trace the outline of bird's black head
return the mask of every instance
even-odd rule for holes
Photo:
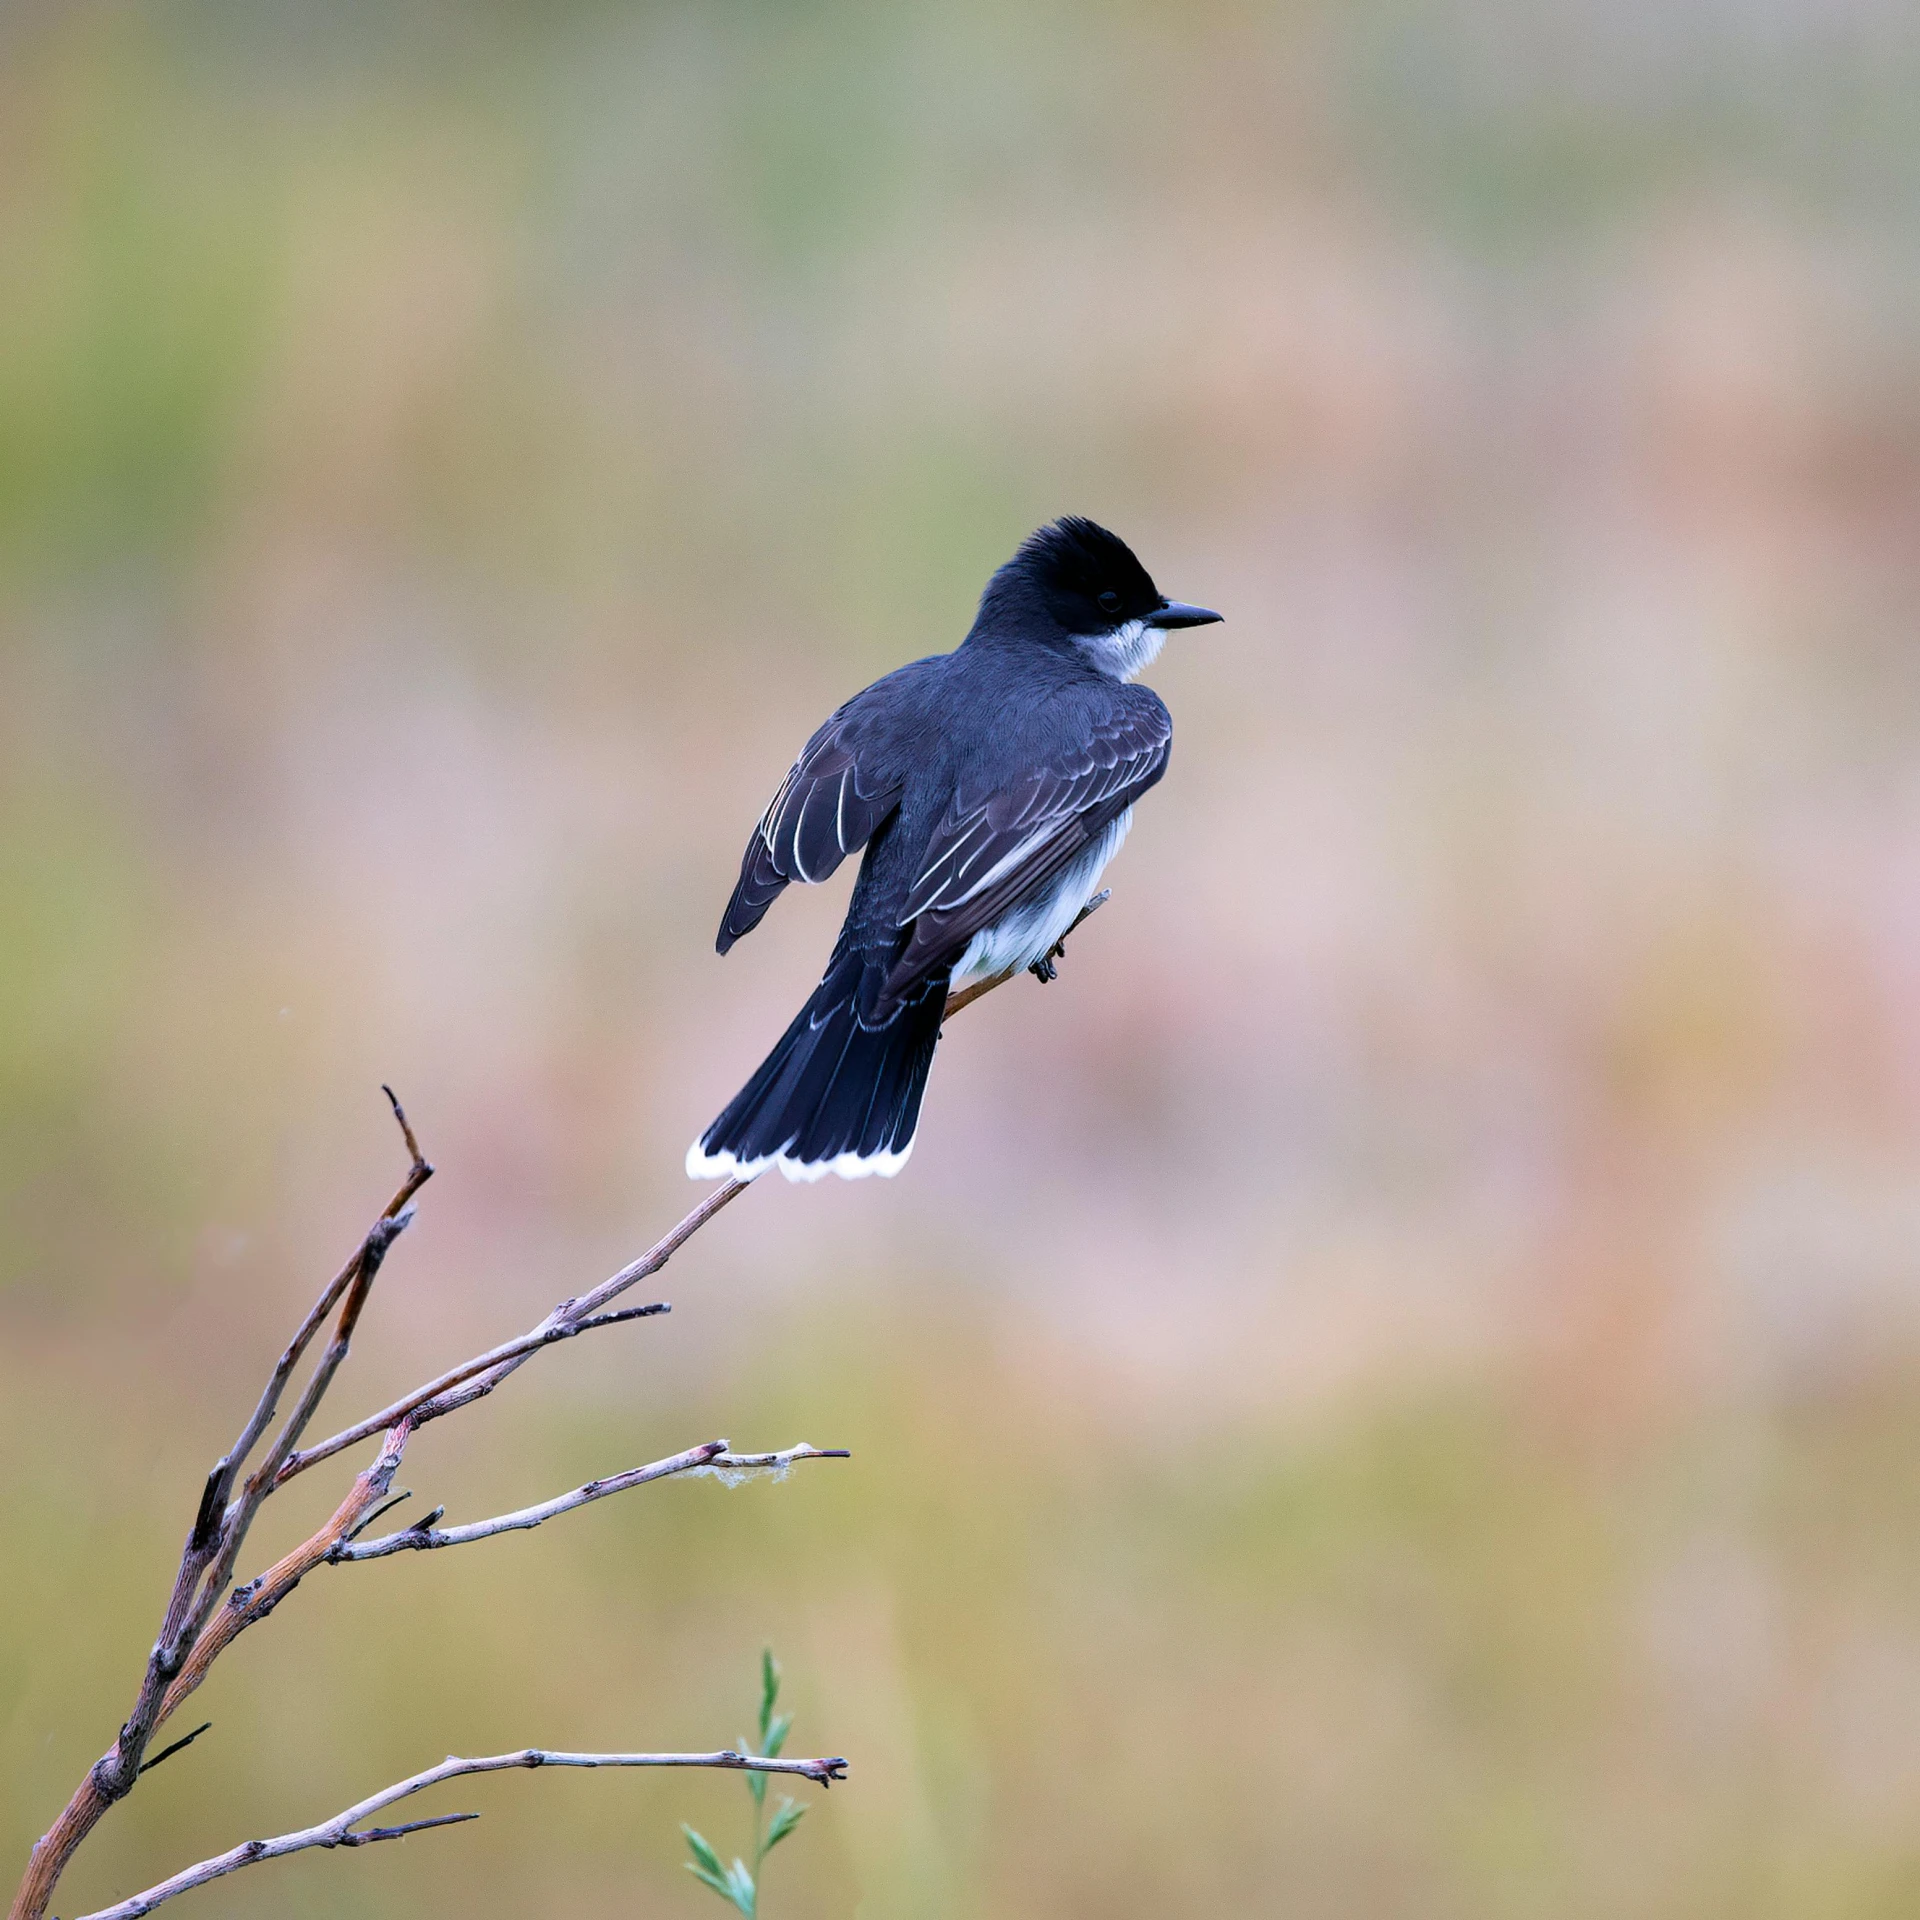
[[[1128,679],[1158,653],[1167,629],[1217,622],[1222,616],[1207,609],[1166,599],[1124,540],[1088,519],[1069,515],[1035,531],[993,577],[983,596],[975,634],[1024,633],[1048,642],[1074,642],[1103,670]]]

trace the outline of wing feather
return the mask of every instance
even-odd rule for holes
[[[960,791],[933,837],[922,872],[899,915],[908,938],[887,979],[888,994],[903,993],[912,982],[957,959],[975,934],[1054,878],[1092,839],[1163,775],[1170,750],[1171,720],[1162,702],[1146,688],[1131,685],[1113,689],[1113,707],[1078,741],[1057,749],[1016,785],[973,800]]]
[[[813,736],[780,785],[744,851],[739,879],[724,915],[716,944],[723,955],[738,938],[753,930],[788,882],[816,883],[827,879],[848,855],[866,844],[898,804],[904,780],[883,777],[862,765],[862,747],[872,744],[859,699],[842,708]]]

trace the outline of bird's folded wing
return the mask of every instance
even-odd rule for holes
[[[1019,780],[974,801],[960,793],[931,841],[922,872],[912,887],[899,920],[910,934],[887,979],[888,992],[896,995],[921,976],[956,962],[976,932],[993,925],[1024,897],[1042,890],[1090,841],[1161,777],[1170,751],[1171,721],[1163,704],[1145,688],[1115,689],[1114,706],[1068,745],[1057,746]]]
[[[759,923],[776,897],[791,880],[814,884],[831,876],[848,854],[862,847],[898,804],[903,782],[878,776],[862,762],[861,749],[872,729],[858,699],[836,712],[812,737],[769,804],[743,855],[740,876],[724,915],[716,945],[721,954]]]

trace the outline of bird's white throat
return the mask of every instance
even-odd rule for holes
[[[1118,681],[1131,681],[1157,658],[1165,643],[1166,630],[1136,619],[1106,633],[1075,636],[1075,642],[1099,671]]]

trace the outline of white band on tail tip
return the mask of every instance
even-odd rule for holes
[[[697,1180],[731,1178],[749,1182],[771,1166],[777,1166],[787,1181],[812,1184],[830,1173],[846,1180],[877,1176],[891,1178],[901,1170],[912,1152],[913,1142],[895,1151],[863,1156],[849,1151],[827,1160],[805,1162],[794,1159],[784,1152],[743,1163],[731,1152],[707,1154],[698,1138],[687,1151],[686,1166],[688,1177]]]

